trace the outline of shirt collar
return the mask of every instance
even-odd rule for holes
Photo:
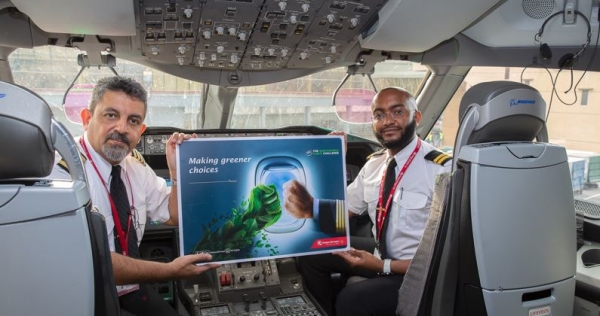
[[[411,142],[404,148],[397,153],[394,157],[396,159],[396,163],[399,165],[405,161],[407,160],[414,150],[417,144],[419,138],[415,134],[415,136]],[[387,156],[388,154],[388,159],[390,159],[390,156],[388,151]]]

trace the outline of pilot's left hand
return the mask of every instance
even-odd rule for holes
[[[338,131],[336,130],[331,132],[327,135],[343,136],[344,146],[346,152],[347,150],[347,134],[345,132],[341,131]]]
[[[197,134],[193,133],[192,135],[183,133],[175,132],[171,136],[168,140],[166,146],[166,155],[170,176],[173,179],[177,179],[177,172],[176,149],[176,145],[181,144],[184,140],[188,140],[192,138],[197,138]]]
[[[371,253],[363,250],[359,250],[352,248],[350,250],[341,252],[334,252],[333,254],[343,258],[351,267],[357,267],[377,272],[381,272],[383,265],[383,261]]]

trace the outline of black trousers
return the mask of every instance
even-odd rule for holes
[[[179,316],[178,312],[166,301],[150,286],[146,284],[140,284],[140,289],[136,291],[129,293],[119,297],[119,301],[121,309],[122,316]]]
[[[338,295],[336,307],[337,315],[356,315],[365,316],[369,315],[396,316],[396,311],[398,296],[398,291],[403,281],[403,275],[392,275],[390,276],[379,276],[362,281],[350,284],[343,289]]]
[[[351,284],[343,288],[337,296],[336,310],[338,315],[342,316],[351,315],[395,315],[398,292],[404,277],[400,275],[388,276],[378,276],[375,272],[351,267],[340,257],[329,254],[306,256],[298,258],[299,263],[306,287],[328,315],[334,315],[333,300],[335,293],[336,287],[332,282],[331,273],[340,273],[346,276],[361,276],[369,279]],[[374,242],[372,238],[366,239],[359,237],[351,237],[351,244],[354,248],[372,252],[374,248]]]

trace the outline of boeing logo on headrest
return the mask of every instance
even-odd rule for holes
[[[535,104],[536,102],[535,100],[531,99],[517,99],[519,100],[514,99],[510,99],[510,107],[520,105],[531,104]]]
[[[0,99],[4,98],[6,95],[5,93],[0,93]]]

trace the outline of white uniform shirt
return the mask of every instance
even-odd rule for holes
[[[134,208],[132,222],[136,231],[139,245],[142,239],[147,219],[161,223],[167,221],[170,217],[168,206],[169,197],[171,189],[163,178],[157,176],[148,165],[144,165],[129,154],[119,165],[122,167],[121,176],[127,191],[130,203]],[[91,200],[105,218],[110,250],[115,252],[114,237],[114,222],[108,194],[110,187],[112,165],[103,159],[92,147],[87,139],[87,133],[84,138],[91,160],[88,156],[84,165],[88,181]],[[70,179],[69,173],[55,165],[50,178],[55,179]],[[91,162],[92,159],[102,177],[107,183],[103,183]],[[85,154],[78,137],[75,140],[81,153]],[[61,158],[58,154],[57,163]]]
[[[451,161],[447,161],[444,166],[438,164],[424,158],[426,154],[436,148],[422,140],[419,151],[405,173],[395,191],[391,208],[388,212],[388,225],[386,233],[386,243],[387,251],[392,259],[412,259],[420,242],[428,217],[436,179],[438,175],[451,171]],[[347,198],[348,210],[357,214],[361,214],[367,211],[372,222],[376,223],[376,211],[382,177],[385,173],[390,156],[387,150],[384,154],[370,159],[362,168],[354,182],[349,185],[347,191]],[[416,136],[413,141],[393,157],[397,161],[396,174],[397,176],[417,144],[418,138]],[[376,224],[373,227],[373,235],[376,236]],[[384,206],[387,200],[384,196]]]

